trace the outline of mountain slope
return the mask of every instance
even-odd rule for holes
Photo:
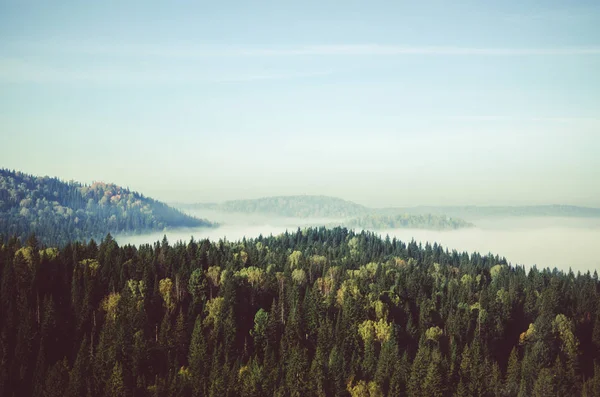
[[[101,238],[108,233],[136,233],[152,230],[161,230],[168,227],[192,227],[211,226],[210,222],[189,216],[165,204],[119,186],[98,182],[88,186],[73,182],[65,182],[55,178],[34,176],[23,173],[0,169],[0,235],[16,235],[22,239],[34,232],[43,243],[63,245],[69,241],[94,238]]]

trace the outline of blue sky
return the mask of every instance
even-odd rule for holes
[[[419,2],[322,2],[82,2],[0,1],[0,166],[84,181],[113,181],[166,201],[209,201],[283,194],[329,194],[372,205],[561,203],[600,206],[600,4],[591,1]]]

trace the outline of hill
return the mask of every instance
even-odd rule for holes
[[[14,241],[0,245],[0,396],[11,396],[373,396],[600,396],[600,286],[597,273],[576,274],[547,269],[513,267],[499,256],[451,252],[438,245],[410,243],[342,229],[310,228],[298,232],[232,242],[193,241],[172,245],[165,239],[153,246],[121,247],[109,236],[99,244],[74,243],[62,249],[40,250],[33,239],[24,248]]]
[[[116,185],[98,182],[89,186],[74,182],[64,182],[57,178],[33,176],[24,173],[0,169],[0,235],[9,236],[15,235],[23,240],[33,232],[45,244],[65,245],[68,241],[103,237],[108,233],[136,233],[173,227],[192,227],[211,226],[210,222],[189,216],[163,203]]]
[[[278,196],[255,199],[226,201],[221,203],[216,203],[181,205],[178,206],[183,209],[208,209],[226,212],[234,212],[250,214],[264,214],[285,217],[310,218],[343,218],[354,217],[365,214],[370,210],[367,207],[348,201],[338,198],[326,196],[298,195],[294,196]]]
[[[511,206],[425,206],[403,207],[372,208],[339,198],[326,196],[300,195],[298,196],[278,196],[247,200],[236,200],[219,203],[178,204],[177,207],[183,209],[208,209],[232,213],[259,214],[288,217],[309,218],[328,218],[347,219],[365,217],[361,220],[355,219],[343,225],[355,227],[361,224],[383,227],[397,224],[401,227],[410,224],[414,227],[429,228],[430,220],[415,218],[410,219],[412,215],[424,216],[432,220],[437,217],[449,217],[454,218],[456,227],[463,227],[470,226],[462,219],[471,220],[488,217],[600,217],[600,208],[563,205]],[[386,219],[385,216],[398,218],[395,221],[391,218]]]

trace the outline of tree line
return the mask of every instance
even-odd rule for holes
[[[463,228],[473,227],[473,224],[458,218],[452,218],[444,215],[424,214],[398,214],[394,215],[370,214],[343,222],[342,225],[349,228],[356,228],[370,230],[392,229],[399,228],[424,229],[437,230],[451,230]]]

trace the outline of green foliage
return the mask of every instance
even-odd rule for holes
[[[127,395],[123,379],[123,374],[122,365],[119,363],[115,363],[111,374],[107,381],[105,389],[105,397],[124,397]]]
[[[121,395],[152,396],[350,396],[480,396],[595,395],[600,384],[596,328],[600,286],[597,277],[546,270],[514,268],[497,256],[448,252],[437,244],[421,246],[343,229],[309,228],[302,231],[233,242],[197,241],[120,247],[108,236],[100,246],[76,242],[57,250],[40,249],[34,238],[24,248],[16,239],[0,246],[0,391],[3,396],[56,395],[58,389],[68,397]]]
[[[191,217],[165,204],[124,188],[111,184],[96,182],[89,186],[71,182],[64,182],[56,178],[39,177],[0,168],[0,235],[15,235],[24,242],[31,234],[36,234],[42,243],[62,246],[73,240],[100,239],[108,233],[138,233],[154,230],[162,230],[169,227],[190,227],[213,226],[210,222]],[[51,258],[53,252],[46,252]]]
[[[553,385],[554,381],[550,368],[544,368],[540,370],[534,385],[532,396],[535,397],[544,397],[551,396],[555,395],[555,391]]]
[[[436,326],[437,327],[432,327],[426,330],[425,335],[426,339],[431,341],[438,342],[441,337],[443,333],[442,329]]]
[[[255,314],[254,319],[254,326],[251,331],[251,335],[252,335],[257,346],[263,348],[267,336],[266,334],[269,314],[262,309],[258,309],[260,310]]]
[[[196,319],[189,348],[189,353],[188,358],[192,392],[193,396],[202,396],[206,395],[207,386],[207,375],[209,371],[208,351],[204,336],[201,319],[199,315]]]

